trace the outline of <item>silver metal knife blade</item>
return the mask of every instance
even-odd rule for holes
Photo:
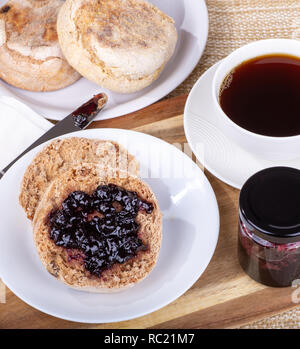
[[[108,98],[106,94],[102,93],[96,95],[91,99],[62,120],[54,126],[33,143],[7,166],[0,172],[0,180],[10,167],[18,160],[28,152],[34,148],[54,138],[70,133],[82,130],[86,128],[100,111],[104,108],[107,103]]]

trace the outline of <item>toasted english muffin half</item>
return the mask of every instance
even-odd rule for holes
[[[98,164],[105,167],[113,169],[120,169],[135,176],[139,176],[139,163],[132,155],[128,153],[126,149],[116,142],[74,137],[70,138],[55,140],[46,145],[35,157],[29,165],[26,170],[22,181],[19,199],[20,204],[24,209],[27,215],[30,220],[34,219],[35,211],[47,188],[54,179],[71,168],[84,162],[88,162]]]
[[[177,33],[173,20],[152,4],[143,0],[103,0],[99,1],[89,0],[67,0],[59,12],[57,27],[60,45],[65,56],[71,65],[86,78],[110,90],[122,93],[131,93],[143,89],[157,79],[174,52],[177,40]]]
[[[137,177],[124,174],[120,171],[116,171],[112,177],[107,168],[91,164],[84,164],[71,169],[57,177],[49,186],[37,210],[33,223],[35,245],[42,263],[49,273],[70,287],[85,291],[105,293],[119,291],[132,286],[145,278],[151,271],[155,265],[160,251],[162,228],[162,217],[157,200],[150,187]],[[112,186],[136,193],[140,199],[152,205],[152,212],[139,210],[136,217],[136,221],[138,225],[137,238],[143,243],[144,248],[139,250],[123,263],[116,262],[96,275],[86,268],[86,256],[79,250],[73,250],[57,244],[50,236],[51,229],[50,220],[55,210],[61,210],[63,201],[72,193],[80,191],[92,196],[96,188],[103,185]],[[100,252],[93,252],[89,258],[96,258],[93,256],[101,256],[113,242],[117,248],[111,248],[106,254],[106,258],[110,258],[117,253],[122,257],[123,236],[108,235],[104,229],[96,232],[103,237],[100,247]],[[80,230],[79,223],[72,223],[72,234]],[[66,230],[62,230],[63,240],[64,242]],[[116,231],[121,231],[115,226]],[[87,234],[92,234],[89,229]],[[110,239],[106,244],[105,239]]]
[[[50,91],[57,90],[70,85],[80,78],[80,74],[73,69],[68,63],[64,57],[60,48],[58,41],[56,28],[57,16],[59,10],[64,1],[62,0],[11,0],[0,9],[0,78],[12,85],[20,88],[32,91]]]

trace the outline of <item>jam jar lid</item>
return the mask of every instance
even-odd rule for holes
[[[286,243],[300,241],[300,170],[287,167],[273,167],[261,171],[249,178],[242,188],[239,201],[240,209],[240,214],[249,225],[256,230],[255,234],[266,240],[277,243]]]

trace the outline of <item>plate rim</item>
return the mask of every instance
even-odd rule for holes
[[[33,305],[35,303],[20,295],[19,291],[15,291],[14,287],[10,288],[10,283],[4,278],[1,279],[15,295],[27,304],[43,313],[65,320],[76,322],[96,324],[97,323],[112,323],[126,321],[138,318],[142,316],[148,315],[158,310],[163,308],[187,292],[201,276],[207,268],[215,252],[219,237],[220,225],[220,215],[217,200],[213,189],[205,174],[187,155],[183,153],[186,158],[193,163],[201,175],[207,189],[212,200],[212,202],[216,216],[216,220],[214,230],[214,239],[212,242],[212,247],[206,262],[204,263],[200,272],[194,272],[193,276],[183,289],[171,297],[166,301],[161,303],[159,302],[150,310],[136,312],[135,315],[119,317],[117,317],[113,320],[106,321],[102,319],[92,321],[87,318],[80,318],[59,314],[52,311],[46,310],[39,306]],[[138,134],[150,139],[155,139],[156,142],[163,143],[168,147],[172,147],[173,151],[177,153],[182,153],[179,149],[165,141],[156,137],[138,131],[119,129],[110,128],[104,129],[90,129],[68,134],[57,138],[68,138],[77,134],[88,133],[94,133],[98,130],[109,133],[110,132],[115,131],[121,135],[124,134]],[[9,169],[5,176],[9,175],[15,166]],[[34,149],[30,153],[36,152],[38,150]],[[41,144],[38,148],[44,147]],[[87,137],[87,135],[82,135],[82,137]],[[15,163],[18,164],[22,159]]]

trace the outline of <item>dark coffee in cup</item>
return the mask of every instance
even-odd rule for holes
[[[220,106],[228,117],[235,123],[241,127],[254,133],[268,136],[279,137],[283,137],[300,135],[300,58],[289,55],[278,54],[270,55],[260,56],[242,63],[229,73],[221,85],[219,97]]]

